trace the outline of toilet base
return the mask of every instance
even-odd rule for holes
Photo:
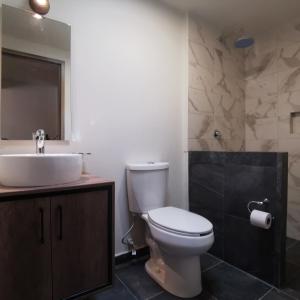
[[[183,257],[171,256],[160,253],[163,255],[159,258],[157,257],[151,258],[145,263],[145,268],[150,277],[160,285],[164,289],[170,293],[178,297],[185,298],[191,298],[199,295],[202,291],[201,271],[200,264],[200,256]]]

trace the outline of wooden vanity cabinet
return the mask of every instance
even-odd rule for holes
[[[5,188],[0,189],[0,298],[8,300],[45,300],[74,299],[87,293],[92,292],[112,284],[114,250],[113,246],[114,202],[114,183],[93,177],[84,177],[80,183],[50,188],[11,189]]]
[[[50,222],[50,200],[46,197],[20,200],[14,200],[0,203],[0,299],[15,300],[26,299],[44,299],[48,300],[52,299],[51,259]]]

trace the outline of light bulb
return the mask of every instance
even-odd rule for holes
[[[43,18],[40,14],[35,13],[34,15],[33,13],[33,17],[39,20]]]
[[[44,15],[48,13],[50,9],[50,5],[49,0],[29,0],[29,2],[31,9],[35,12],[40,15]]]

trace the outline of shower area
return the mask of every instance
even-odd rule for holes
[[[287,269],[285,283],[298,291],[296,297],[300,297],[300,18],[291,20],[274,28],[269,28],[264,31],[250,32],[242,28],[234,28],[226,31],[215,28],[198,17],[190,15],[189,20],[189,113],[188,148],[190,152],[255,152],[261,153],[288,152],[287,174],[288,182],[286,235],[286,265]]]

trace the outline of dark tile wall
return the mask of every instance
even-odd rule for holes
[[[189,198],[190,210],[203,216],[210,220],[214,224],[215,242],[210,252],[224,260],[274,285],[279,286],[284,282],[285,258],[286,224],[287,196],[287,177],[288,157],[287,153],[229,152],[197,152],[189,152]],[[265,230],[250,225],[250,215],[247,209],[247,203],[252,200],[262,201],[266,198],[270,199],[270,204],[260,209],[271,212],[275,219],[270,230]]]

